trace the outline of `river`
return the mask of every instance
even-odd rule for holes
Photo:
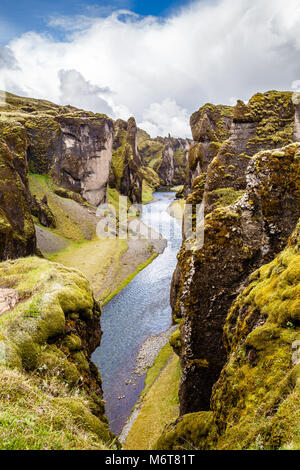
[[[100,347],[95,351],[92,358],[99,368],[102,376],[104,396],[106,403],[106,412],[112,430],[116,435],[120,433],[136,402],[140,393],[143,389],[145,376],[136,378],[132,375],[135,368],[137,355],[143,343],[149,336],[156,335],[168,329],[172,325],[170,302],[170,287],[172,275],[177,263],[176,257],[181,245],[181,225],[165,211],[174,199],[174,193],[166,193],[158,192],[154,194],[155,201],[143,207],[142,222],[153,228],[167,239],[168,244],[164,252],[134,278],[131,283],[127,286],[107,304],[103,308],[101,323],[103,334]]]

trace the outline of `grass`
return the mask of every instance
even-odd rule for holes
[[[81,271],[89,281],[96,296],[101,300],[107,297],[111,287],[110,280],[115,286],[118,278],[118,271],[120,264],[120,258],[127,249],[127,241],[116,239],[95,239],[97,240],[87,241],[80,243],[74,243],[62,251],[53,255],[47,255],[48,259],[62,264],[68,267],[72,267]]]
[[[128,435],[125,447],[126,450],[146,450],[151,449],[161,434],[165,426],[178,417],[178,399],[179,383],[181,372],[178,356],[173,353],[170,345],[166,345],[161,351],[152,368],[148,371],[146,379],[146,386],[143,394],[141,410]]]
[[[158,255],[159,254],[155,253],[144,263],[141,264],[135,272],[130,274],[122,283],[118,288],[105,297],[103,298],[102,305],[104,305],[108,302],[114,297],[125,287],[130,283],[137,274],[150,264],[152,263],[152,262]]]
[[[182,185],[178,185],[180,186],[177,186],[170,188],[170,191],[178,193],[176,192],[178,192],[182,190],[183,190],[184,186]]]
[[[178,414],[178,393],[180,374],[179,358],[174,354],[164,370],[144,398],[142,407],[140,412],[128,435],[125,448],[128,450],[149,450],[159,437],[166,424],[177,418]]]
[[[67,399],[71,399],[73,393],[61,384],[48,384],[44,383],[42,388],[35,378],[21,372],[1,368],[0,379],[0,450],[102,450],[109,449],[108,445],[103,443],[95,433],[82,426],[74,417],[68,408],[60,406],[55,396],[54,388],[60,387],[60,391]]]
[[[172,204],[168,207],[167,211],[173,218],[181,220],[183,217],[186,202],[184,199],[180,199],[172,202]]]
[[[55,229],[51,229],[51,232],[61,236],[68,240],[71,240],[75,242],[81,242],[86,238],[86,234],[89,233],[90,239],[95,232],[95,228],[91,222],[82,216],[79,212],[81,208],[79,204],[74,201],[57,196],[53,191],[53,185],[49,176],[44,175],[30,174],[29,179],[30,189],[31,193],[41,200],[46,194],[48,201],[48,205],[56,218],[57,226]]]
[[[168,362],[171,358],[173,354],[173,349],[168,342],[161,350],[156,358],[152,367],[148,370],[145,381],[145,387],[141,394],[141,397],[144,397],[148,392],[163,370],[166,366]]]
[[[144,179],[143,183],[142,198],[142,202],[143,204],[147,204],[153,201],[153,192],[154,190]]]
[[[0,287],[13,286],[18,292],[20,302],[8,313],[0,317],[0,338],[3,353],[0,368],[0,448],[9,450],[18,449],[103,449],[109,447],[113,439],[107,426],[100,388],[97,396],[89,389],[93,386],[100,386],[100,379],[92,374],[92,366],[88,361],[90,354],[83,341],[90,337],[91,324],[95,330],[95,340],[101,328],[94,325],[100,315],[100,309],[95,302],[88,281],[78,272],[37,257],[29,257],[0,264]],[[79,336],[66,335],[66,329],[70,324]]]

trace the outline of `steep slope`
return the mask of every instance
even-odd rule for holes
[[[5,97],[6,101],[1,108],[1,118],[6,121],[17,121],[24,127],[28,140],[27,155],[30,170],[34,173],[50,175],[58,185],[81,194],[91,204],[98,205],[106,200],[106,184],[108,179],[113,139],[113,122],[104,115],[85,112],[71,107],[65,107],[42,101],[18,97],[7,93]]]
[[[142,187],[143,179],[140,173],[141,165],[141,161],[137,145],[137,127],[134,118],[130,118],[128,122],[121,120],[117,120],[115,124],[115,133],[116,133],[113,145],[113,151],[112,162],[109,180],[110,187],[117,189],[120,194],[127,196],[132,203],[142,203]]]
[[[95,301],[87,280],[77,271],[34,257],[11,261],[0,264],[0,293],[1,303],[0,330],[1,348],[0,445],[1,449],[41,449],[108,448],[115,438],[109,431],[107,420],[104,415],[104,403],[102,398],[101,379],[97,369],[90,359],[92,353],[100,343],[101,333],[99,320],[101,312],[99,304]]]
[[[26,157],[27,139],[25,130],[19,123],[8,123],[0,121],[0,260],[22,256],[31,255],[36,253],[36,240],[34,227],[30,212],[31,197],[30,196],[27,172],[27,161]]]
[[[191,140],[187,139],[174,138],[170,136],[165,138],[159,137],[152,139],[144,130],[138,129],[138,146],[142,161],[145,166],[153,169],[158,175],[160,179],[160,185],[169,187],[172,186],[183,185],[185,178],[185,174],[187,166],[187,157],[189,148],[192,142]]]
[[[37,218],[41,225],[56,228],[56,215],[52,212],[44,195],[38,199],[31,194],[28,181],[28,171],[50,177],[61,196],[75,199],[80,203],[86,200],[95,206],[107,200],[107,184],[111,159],[113,135],[113,122],[104,115],[97,115],[78,110],[69,106],[62,107],[46,101],[24,98],[1,92],[0,109],[0,138],[1,170],[0,195],[1,223],[0,230],[3,235],[1,239],[0,260],[28,255],[36,253],[36,238],[31,214]]]
[[[208,409],[212,385],[217,379],[226,357],[222,339],[222,331],[228,308],[249,274],[257,267],[271,260],[285,245],[287,239],[294,228],[300,215],[299,186],[299,155],[300,145],[293,144],[279,151],[262,151],[251,162],[246,173],[248,183],[245,195],[233,205],[216,209],[206,216],[204,224],[205,236],[204,246],[200,249],[189,239],[184,242],[179,257],[180,280],[174,310],[183,320],[181,328],[182,349],[181,354],[181,362],[183,373],[180,393],[182,413]]]
[[[300,449],[299,425],[300,419],[299,401],[300,397],[300,269],[300,222],[285,250],[270,263],[263,266],[251,275],[248,286],[244,288],[230,309],[224,327],[224,338],[228,359],[213,389],[211,401],[211,411],[188,414],[166,428],[156,445],[157,449],[179,449],[188,448],[225,450],[242,449],[265,450],[284,449]]]
[[[233,110],[217,110],[209,105],[193,115],[191,121],[194,139],[199,139],[202,152],[197,158],[198,174],[192,181],[192,191],[186,202],[195,205],[204,201],[205,214],[204,229],[204,246],[192,236],[184,241],[179,256],[179,262],[173,277],[171,293],[171,303],[174,315],[183,319],[181,329],[181,363],[183,372],[180,393],[181,414],[209,409],[212,386],[217,379],[226,359],[226,355],[222,339],[222,332],[228,308],[251,272],[256,268],[269,261],[283,248],[299,217],[299,145],[292,145],[280,150],[260,152],[253,159],[251,155],[262,148],[271,149],[278,145],[292,143],[297,127],[297,104],[294,108],[292,93],[286,92],[270,92],[253,96],[247,106],[240,101]],[[218,154],[208,163],[213,154],[211,150],[203,154],[203,148],[215,148],[218,142]],[[229,135],[229,139],[220,145],[221,136]],[[230,111],[232,119],[226,115]]]

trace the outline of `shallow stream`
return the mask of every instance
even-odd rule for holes
[[[92,359],[100,369],[103,382],[104,398],[106,402],[106,413],[109,419],[111,428],[114,433],[119,434],[138,399],[139,394],[143,390],[145,376],[139,378],[133,374],[136,364],[137,355],[144,341],[150,336],[156,335],[168,329],[172,325],[170,302],[170,287],[172,275],[177,263],[176,257],[181,245],[181,225],[165,211],[174,199],[174,193],[164,193],[158,192],[154,194],[155,200],[143,208],[141,219],[145,224],[153,228],[167,239],[168,244],[164,252],[142,271],[117,295],[110,302],[104,306],[101,318],[101,325],[103,332],[101,345],[94,353]]]

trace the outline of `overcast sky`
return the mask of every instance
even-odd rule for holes
[[[192,2],[145,2],[129,0],[79,2],[73,1],[46,1],[10,2],[4,0],[0,19],[0,88],[22,95],[46,99],[62,104],[69,104],[97,112],[103,112],[114,118],[135,116],[139,126],[154,135],[190,136],[189,115],[206,102],[232,104],[239,98],[247,101],[255,92],[273,89],[286,90],[296,89],[300,82],[300,0],[200,0]],[[19,8],[26,3],[26,11]]]

